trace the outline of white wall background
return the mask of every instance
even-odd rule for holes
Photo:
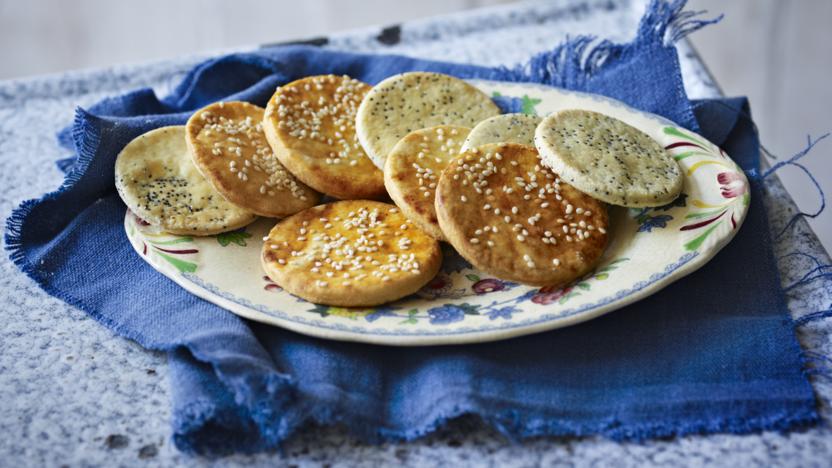
[[[245,0],[0,0],[0,79],[168,57],[200,51],[310,37],[361,26],[385,24],[503,2],[507,0],[422,0],[416,1],[368,0],[340,1],[333,0],[269,1]],[[806,133],[817,135],[832,130],[832,29],[832,0],[690,0],[690,8],[727,14],[722,23],[693,34],[692,40],[727,95],[749,95],[765,146],[783,158],[803,147]],[[798,171],[787,167],[780,173],[788,189],[802,208],[811,212],[820,203],[806,180]],[[832,139],[820,145],[806,162],[832,196]],[[832,248],[832,208],[811,224],[830,252]]]

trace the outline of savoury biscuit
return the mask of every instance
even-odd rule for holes
[[[172,234],[183,235],[211,235],[240,228],[257,219],[254,214],[225,200],[201,174],[193,164],[186,145],[184,126],[170,126],[156,129],[135,138],[122,149],[115,162],[115,185],[122,200],[139,218]]]
[[[585,193],[608,203],[628,207],[648,207],[668,204],[680,194],[683,187],[683,174],[678,164],[659,143],[643,132],[617,119],[599,113],[583,110],[565,110],[550,115],[541,122],[535,133],[535,143],[544,164],[560,175],[568,183]]]
[[[412,131],[438,125],[454,125],[472,127],[480,121],[500,113],[499,109],[488,96],[463,80],[439,73],[411,72],[393,76],[384,80],[372,88],[363,99],[356,115],[356,131],[360,142],[367,154],[379,168],[383,168],[387,155],[400,139]]]
[[[295,178],[277,159],[268,144],[262,126],[264,110],[257,106],[243,102],[218,102],[205,107],[195,112],[187,122],[187,144],[194,162],[206,179],[229,201],[259,215],[269,217],[281,217],[292,214],[314,205],[318,202],[320,195]]]
[[[368,200],[350,200],[321,205],[305,210],[279,222],[265,238],[261,257],[263,269],[272,280],[289,292],[312,302],[338,306],[372,306],[392,301],[415,292],[434,277],[440,268],[442,257],[438,242],[414,225],[394,205]]]
[[[534,146],[534,138],[535,130],[542,118],[536,116],[518,113],[493,116],[478,123],[471,131],[462,146],[461,153],[488,143],[515,143]]]
[[[279,87],[267,104],[263,126],[266,136],[279,161],[301,181],[318,191],[340,199],[378,198],[385,195],[383,174],[366,155],[355,134],[355,115],[360,102],[371,86],[347,76],[324,75],[304,78]]]
[[[467,152],[451,162],[440,178],[436,196],[436,209],[440,226],[447,239],[461,255],[476,267],[499,278],[537,286],[562,285],[582,276],[594,268],[607,244],[607,211],[604,204],[578,191],[564,182],[553,172],[541,165],[537,152],[528,145],[510,144],[487,144]]]
[[[391,151],[386,160],[384,172],[385,185],[390,196],[404,214],[426,232],[438,240],[445,240],[439,227],[434,207],[435,189],[442,172],[451,160],[458,156],[460,148],[470,129],[466,127],[460,127],[443,125],[414,131],[402,138]]]

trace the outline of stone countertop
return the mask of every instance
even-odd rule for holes
[[[0,338],[0,466],[244,465],[370,465],[387,464],[467,466],[474,465],[567,465],[614,464],[622,466],[702,464],[827,466],[832,458],[832,432],[829,428],[832,378],[813,377],[824,425],[786,434],[771,432],[744,436],[728,435],[694,436],[641,443],[619,443],[599,438],[564,439],[542,438],[513,443],[472,417],[463,417],[424,439],[405,444],[365,445],[350,437],[342,428],[308,427],[287,442],[284,452],[210,460],[179,453],[170,441],[170,409],[166,355],[147,351],[98,324],[86,314],[44,293],[4,256],[0,257],[0,295],[5,306]],[[522,3],[422,20],[388,28],[369,28],[317,39],[325,47],[342,50],[399,53],[429,58],[490,65],[519,63],[535,52],[553,47],[568,34],[598,33],[619,41],[630,39],[643,9],[642,1],[560,0]],[[208,55],[151,63],[0,82],[0,215],[5,219],[19,202],[56,188],[62,178],[53,161],[68,155],[56,143],[54,133],[71,122],[74,106],[87,106],[105,97],[139,87],[153,87],[161,96],[179,81],[190,67]],[[803,219],[775,243],[784,286],[790,284],[816,265],[805,255],[787,255],[800,251],[828,264],[830,260]],[[678,44],[685,82],[690,97],[712,97],[720,92],[687,42]],[[790,306],[795,316],[828,308],[832,300],[832,283],[817,280],[790,291]],[[776,178],[770,178],[765,202],[776,234],[797,209]],[[832,357],[832,319],[810,323],[797,330],[804,349]]]

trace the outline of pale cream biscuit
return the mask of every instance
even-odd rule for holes
[[[488,144],[464,153],[450,163],[440,178],[436,196],[436,209],[440,226],[447,239],[462,256],[479,269],[503,279],[539,286],[555,286],[567,284],[594,269],[607,244],[608,215],[604,204],[578,191],[564,182],[554,173],[542,165],[534,148],[517,144]]]
[[[518,113],[497,115],[482,121],[472,129],[462,146],[461,153],[485,144],[494,143],[516,143],[534,146],[534,140],[535,130],[542,119],[536,116]]]
[[[683,187],[683,173],[678,164],[659,143],[643,132],[615,118],[591,111],[581,110],[565,110],[547,116],[535,130],[535,143],[544,164],[560,175],[564,180],[583,192],[608,203],[628,207],[643,207],[660,206],[670,203],[680,194]]]
[[[263,131],[262,123],[264,112],[262,108],[248,103],[235,101],[214,103],[195,112],[187,122],[187,143],[194,163],[207,180],[229,201],[259,215],[269,217],[283,217],[313,206],[318,202],[320,195],[297,179],[281,164],[269,146]]]
[[[438,223],[434,207],[435,193],[436,186],[443,171],[450,161],[458,156],[462,144],[471,129],[465,127],[443,125],[414,131],[402,138],[390,152],[386,160],[384,172],[385,185],[390,196],[403,213],[426,232],[437,239],[445,240]]]
[[[369,200],[350,200],[321,205],[305,210],[279,222],[265,238],[261,257],[263,269],[272,280],[289,292],[309,301],[322,304],[345,307],[378,305],[395,300],[415,292],[435,276],[441,265],[442,257],[438,242],[411,222],[393,205]]]
[[[472,127],[482,120],[500,113],[499,109],[488,96],[473,86],[460,79],[444,74],[424,72],[409,72],[387,78],[372,88],[363,99],[356,115],[356,131],[360,142],[369,157],[379,168],[383,168],[387,155],[402,137],[415,130],[440,125],[451,125]]]
[[[150,131],[134,139],[123,148],[115,161],[115,185],[122,200],[139,218],[171,234],[184,235],[211,235],[240,228],[257,219],[254,214],[225,200],[202,175],[193,164],[185,140],[185,126],[169,126]]]
[[[279,87],[267,104],[263,126],[266,136],[274,152],[283,165],[299,179],[319,192],[342,199],[380,198],[385,195],[383,175],[367,156],[360,144],[355,133],[355,119],[357,108],[371,86],[347,76],[322,75],[304,78]]]

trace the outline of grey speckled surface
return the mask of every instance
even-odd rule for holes
[[[328,464],[336,466],[389,464],[558,466],[563,465],[669,466],[710,464],[742,466],[798,465],[827,467],[832,459],[832,432],[828,427],[832,381],[821,376],[813,379],[824,421],[823,426],[784,435],[770,432],[746,436],[720,435],[623,444],[595,438],[575,439],[536,439],[513,444],[472,418],[460,418],[426,439],[400,445],[368,446],[358,443],[339,428],[308,428],[287,442],[284,454],[237,456],[216,461],[190,457],[177,452],[170,442],[170,411],[166,359],[114,334],[80,311],[44,294],[4,256],[0,259],[0,295],[4,304],[0,343],[0,466],[30,466],[221,465]],[[514,64],[536,51],[551,47],[567,34],[595,32],[625,41],[632,34],[641,11],[641,2],[565,0],[519,4],[410,23],[403,28],[399,45],[386,46],[376,41],[377,28],[333,36],[328,47],[360,51],[382,51],[485,64]],[[71,121],[73,108],[135,87],[151,86],[161,94],[174,85],[199,56],[168,61],[0,83],[0,214],[4,219],[19,202],[57,187],[62,177],[52,161],[66,155],[53,138],[54,132]],[[797,251],[817,256],[823,264],[830,261],[805,223],[801,222],[776,244],[784,285],[790,284],[812,266],[805,256],[783,256]],[[832,283],[817,280],[790,292],[790,305],[795,315],[831,307]],[[684,43],[679,47],[688,92],[694,97],[714,96],[718,92],[691,49]],[[805,349],[832,357],[832,319],[809,324],[798,331]],[[776,233],[796,209],[777,180],[769,181],[766,203]]]

